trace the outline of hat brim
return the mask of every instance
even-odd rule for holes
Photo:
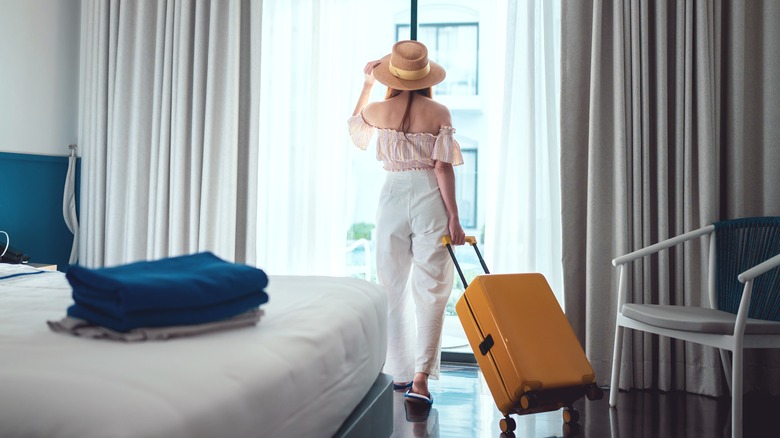
[[[443,81],[446,76],[446,72],[440,65],[429,60],[430,67],[430,71],[424,78],[416,80],[406,80],[399,78],[391,73],[389,69],[389,62],[391,55],[387,55],[381,59],[379,64],[373,69],[373,74],[377,81],[390,88],[401,90],[415,90],[424,89],[435,85]]]

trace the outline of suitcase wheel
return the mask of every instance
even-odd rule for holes
[[[513,432],[516,428],[516,423],[514,419],[509,416],[506,416],[506,417],[500,420],[499,423],[500,430],[504,433],[509,433]]]
[[[537,398],[537,394],[531,392],[527,392],[521,396],[520,401],[520,405],[523,410],[527,410],[536,406]]]
[[[575,423],[564,423],[562,426],[562,433],[565,438],[578,436],[580,432],[580,428],[579,424]]]
[[[571,424],[579,422],[580,415],[578,411],[570,407],[566,407],[568,408],[564,408],[562,415],[565,424]]]
[[[587,386],[585,393],[586,397],[590,400],[600,400],[603,398],[604,392],[597,384],[592,384]]]

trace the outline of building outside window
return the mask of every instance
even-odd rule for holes
[[[447,73],[445,80],[434,88],[437,95],[454,96],[474,96],[479,94],[478,76],[479,68],[478,48],[479,44],[479,23],[423,23],[418,26],[418,40],[425,44],[429,51],[429,58],[443,66]],[[410,38],[410,26],[406,24],[399,24],[396,28],[396,40],[406,40]]]

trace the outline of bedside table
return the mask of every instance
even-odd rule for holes
[[[33,267],[44,270],[49,270],[53,271],[57,270],[57,265],[55,264],[41,263],[27,263],[27,265]]]

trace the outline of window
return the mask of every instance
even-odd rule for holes
[[[464,161],[463,165],[454,167],[456,187],[456,199],[460,216],[461,226],[465,229],[470,229],[477,228],[477,158],[478,156],[476,148],[462,148],[462,153]],[[461,141],[462,146],[465,141]]]
[[[475,96],[479,94],[478,83],[478,75],[479,67],[478,63],[479,29],[478,23],[426,23],[419,25],[418,40],[426,45],[429,51],[429,58],[442,65],[448,73],[445,80],[435,88],[437,94],[452,96]],[[397,24],[396,29],[396,41],[410,39],[410,24]]]

